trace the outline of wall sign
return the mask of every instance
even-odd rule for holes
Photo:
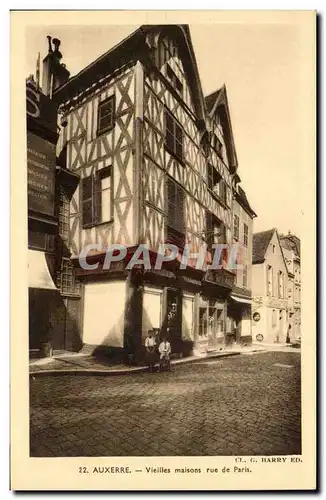
[[[27,155],[28,177],[28,209],[40,213],[50,215],[54,215],[54,201],[55,179],[56,153],[56,149],[55,145],[28,131],[27,138]]]
[[[256,336],[256,340],[259,341],[263,341],[264,340],[264,336],[261,334],[257,334]]]
[[[257,322],[259,321],[261,317],[260,314],[261,313],[255,312],[253,315],[253,320]]]

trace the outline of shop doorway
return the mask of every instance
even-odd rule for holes
[[[181,293],[179,290],[171,289],[167,289],[166,302],[166,317],[167,335],[171,343],[172,351],[179,352],[182,347],[182,306]]]
[[[204,305],[202,299],[202,304],[199,308],[199,340],[203,340],[207,339],[209,349],[213,349],[219,344],[224,343],[224,334],[225,330],[224,317],[224,309],[223,305],[217,303],[216,301],[212,300],[207,301],[207,305]]]

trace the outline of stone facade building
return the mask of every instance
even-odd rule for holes
[[[288,313],[288,270],[279,237],[276,228],[269,230],[253,234],[253,246],[252,277],[253,289],[252,330],[253,340],[256,341],[270,344],[277,343],[286,343],[288,338],[288,326],[289,322]]]
[[[289,232],[287,235],[280,235],[280,240],[288,271],[288,304],[289,326],[289,336],[291,341],[301,339],[301,280],[300,257],[300,242],[299,238]]]
[[[252,262],[253,240],[253,219],[257,216],[250,205],[245,192],[239,185],[240,178],[236,175],[234,179],[233,198],[233,243],[240,244],[239,263],[241,266],[236,272],[236,281],[231,294],[229,298],[228,313],[231,323],[230,331],[233,332],[233,340],[240,344],[246,344],[251,343],[252,337],[252,330],[251,326],[252,320]]]

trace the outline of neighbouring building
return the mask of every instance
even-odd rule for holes
[[[271,343],[286,343],[288,339],[288,326],[289,322],[288,315],[288,271],[279,237],[276,228],[269,230],[253,234],[252,286],[253,297],[252,318],[252,331],[253,341],[258,342]]]
[[[26,82],[27,149],[28,219],[28,274],[29,296],[29,348],[31,353],[51,354],[53,349],[67,349],[67,341],[72,336],[68,332],[72,330],[69,305],[57,285],[58,278],[63,281],[64,272],[61,272],[64,252],[70,257],[70,251],[64,249],[60,235],[63,224],[61,194],[65,189],[70,197],[78,182],[75,174],[70,174],[66,168],[63,173],[60,164],[62,158],[56,158],[56,149],[58,137],[57,120],[57,107],[51,96],[53,91],[68,79],[69,73],[60,62],[62,56],[59,50],[60,40],[53,39],[54,51],[49,38],[49,52],[43,61],[43,80],[41,89],[39,59],[37,64],[36,77],[30,76]]]
[[[240,177],[234,175],[233,200],[233,242],[240,244],[241,251],[238,257],[238,262],[239,268],[236,272],[236,281],[229,298],[228,309],[228,320],[231,324],[227,330],[231,332],[231,339],[239,344],[248,344],[252,342],[252,330],[251,326],[252,320],[252,257],[253,235],[253,219],[257,216],[250,205],[245,192],[239,185]]]
[[[204,351],[228,344],[236,331],[234,339],[239,343],[250,335],[250,308],[252,219],[254,215],[236,176],[238,165],[225,86],[204,99],[188,26],[179,25],[142,26],[142,27],[70,79],[59,84],[50,66],[45,66],[43,92],[51,97],[58,109],[57,178],[63,180],[56,183],[57,217],[57,287],[70,319],[62,345],[72,349],[83,345],[93,352],[99,351],[125,353],[141,356],[145,337],[150,327],[168,333],[174,351],[186,354],[196,351]],[[167,263],[161,271],[138,269],[127,270],[126,265],[140,243],[147,243],[154,259],[162,242],[174,243],[181,253],[186,244],[195,252],[204,247],[206,252],[206,264],[210,263],[213,243],[229,244],[240,239],[246,247],[244,260],[247,264],[241,275],[227,268],[227,253],[222,254],[223,268],[217,270],[197,269],[191,259],[183,270],[179,259]],[[122,244],[128,249],[124,261],[115,262],[106,270],[103,265],[106,249],[113,244]],[[79,254],[88,245],[99,245],[88,253],[87,261],[94,269],[86,269],[80,265]],[[239,218],[239,234],[233,237],[234,212]],[[53,58],[51,42],[48,57]]]
[[[288,301],[289,327],[289,337],[291,341],[301,339],[301,280],[300,257],[300,239],[289,232],[287,235],[280,235],[280,240],[288,271]]]

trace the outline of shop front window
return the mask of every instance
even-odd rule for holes
[[[208,335],[208,311],[207,307],[200,307],[199,310],[199,338],[202,339],[207,337]]]
[[[198,331],[199,335],[199,340],[209,337],[212,338],[222,336],[224,335],[225,326],[224,321],[224,309],[217,306],[216,302],[213,299],[206,303],[208,304],[200,306],[199,311],[199,327]]]

